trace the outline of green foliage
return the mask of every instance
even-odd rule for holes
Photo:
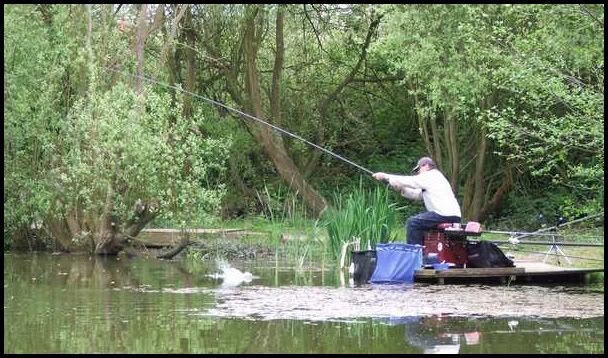
[[[65,75],[63,68],[74,54],[74,46],[76,39],[64,36],[61,29],[69,29],[66,11],[57,11],[52,26],[46,26],[35,7],[28,5],[4,5],[4,155],[4,228],[5,240],[10,240],[13,233],[42,219],[42,215],[51,205],[48,185],[39,178],[44,177],[57,146],[56,140],[60,126],[65,96],[63,82]]]
[[[71,61],[65,54],[73,50],[71,41],[61,42],[62,31],[80,19],[67,16],[69,9],[62,6],[52,7],[54,16],[51,28],[46,28],[38,13],[27,7],[5,6],[5,45],[20,50],[6,53],[5,105],[5,235],[35,221],[76,216],[83,229],[96,230],[94,223],[110,203],[113,215],[123,224],[133,216],[133,206],[139,201],[156,205],[160,210],[159,219],[177,226],[203,224],[216,215],[225,191],[226,160],[231,144],[230,135],[200,135],[193,130],[216,118],[200,111],[189,117],[182,116],[181,102],[172,103],[170,94],[161,89],[148,87],[144,110],[139,107],[139,100],[131,87],[120,81],[112,86],[100,66],[104,59],[95,58],[94,45],[76,51]],[[99,41],[128,41],[124,39],[99,36]],[[65,79],[74,77],[82,79],[74,82]],[[49,40],[48,30],[54,34]],[[101,53],[108,49],[100,46]]]
[[[340,193],[335,196],[334,203],[335,207],[328,209],[323,218],[324,225],[327,230],[329,243],[328,248],[334,257],[339,260],[343,244],[356,238],[360,238],[361,249],[372,248],[378,243],[392,242],[395,238],[394,228],[396,223],[395,208],[396,204],[389,201],[389,188],[378,186],[371,190],[364,189],[360,183],[358,190],[345,194]]]
[[[553,191],[542,190],[541,188],[534,188],[524,191],[519,191],[514,193],[505,200],[500,217],[492,216],[487,219],[485,226],[494,228],[498,228],[508,230],[535,230],[540,229],[541,224],[538,220],[538,215],[542,213],[545,218],[547,218],[548,224],[553,224],[561,216],[565,218],[569,221],[580,218],[596,214],[603,210],[603,204],[600,206],[597,201],[589,200],[584,196],[574,195],[570,189],[561,187]],[[590,222],[589,224],[595,226],[599,224]]]
[[[445,152],[456,143],[459,162],[458,192],[462,197],[475,166],[480,132],[485,131],[489,140],[481,201],[490,201],[504,171],[513,169],[515,180],[490,221],[515,228],[533,225],[529,218],[542,211],[575,217],[603,210],[604,151],[603,126],[603,4],[565,5],[327,5],[285,5],[284,35],[285,54],[280,86],[281,115],[276,124],[374,171],[402,172],[430,150],[421,133],[421,125],[435,123],[439,151]],[[63,216],[73,211],[98,215],[106,201],[109,186],[113,188],[114,214],[125,220],[137,200],[157,200],[163,210],[154,224],[160,226],[211,223],[219,206],[238,206],[245,215],[260,215],[284,223],[307,217],[298,193],[289,192],[263,149],[239,119],[193,97],[193,116],[181,116],[185,95],[157,86],[146,87],[145,112],[137,109],[138,99],[120,77],[99,70],[105,65],[134,72],[133,26],[122,32],[116,31],[116,17],[136,18],[137,6],[124,5],[117,16],[112,5],[4,5],[4,199],[5,237],[49,216]],[[176,19],[177,11],[168,11],[166,20],[145,42],[145,73],[162,80],[175,79],[177,87],[193,79],[196,93],[247,110],[246,90],[240,87],[243,73],[242,30],[244,14],[259,8],[259,48],[257,62],[264,115],[269,116],[276,47],[275,26],[276,5],[192,5],[193,36],[206,41],[195,44],[194,79],[189,78],[185,29]],[[357,191],[360,171],[324,153],[306,179],[328,199],[338,188]],[[295,139],[283,138],[289,155],[303,172],[316,150]],[[359,59],[370,22],[379,13],[384,15],[361,68],[344,87],[340,87]],[[243,195],[242,186],[227,180],[226,160],[230,158],[232,174],[254,195]],[[458,124],[455,138],[443,138],[450,123]],[[238,88],[227,88],[226,73],[236,76]],[[453,158],[443,157],[447,176]],[[413,214],[415,208],[409,205],[401,215]],[[340,206],[346,210],[348,200],[342,196]],[[390,202],[403,200],[390,193]],[[167,39],[176,29],[174,42]],[[323,119],[320,107],[326,102]],[[176,55],[170,63],[167,53]]]
[[[492,152],[486,165],[486,176],[491,177],[508,167],[515,167],[518,175],[527,179],[519,180],[511,195],[546,196],[558,192],[563,196],[556,200],[566,211],[587,212],[603,207],[603,177],[604,147],[603,130],[603,27],[598,20],[603,12],[603,5],[463,5],[387,5],[381,9],[386,14],[385,33],[372,49],[373,58],[385,59],[390,73],[405,74],[404,87],[418,99],[416,110],[421,121],[437,122],[438,130],[447,123],[441,121],[442,113],[452,113],[458,124],[460,161],[467,162],[473,158],[475,143],[470,140],[483,128],[488,134]]]
[[[602,272],[595,272],[597,273],[592,273],[591,276],[590,283],[593,284],[598,287],[603,291],[604,287],[604,281],[605,283],[604,277],[604,273]]]
[[[279,184],[276,189],[270,188],[269,185],[264,185],[263,193],[258,193],[258,198],[264,207],[264,217],[272,223],[277,223],[294,222],[307,219],[308,216],[306,204],[292,191],[286,186],[282,184]]]
[[[108,185],[116,189],[115,214],[125,220],[132,212],[131,206],[138,200],[158,200],[161,208],[161,217],[181,226],[206,213],[212,214],[218,209],[224,190],[222,179],[226,154],[230,144],[230,139],[202,138],[189,130],[206,119],[201,117],[182,118],[180,106],[171,106],[169,95],[150,92],[146,101],[147,108],[146,115],[142,118],[137,114],[135,93],[126,86],[119,84],[100,96],[92,96],[77,103],[66,128],[66,137],[72,139],[61,155],[67,165],[52,168],[50,173],[54,178],[56,187],[61,187],[60,200],[65,203],[84,203],[85,210],[99,212],[104,204]],[[174,125],[170,118],[177,118]]]
[[[594,6],[581,12],[583,5],[545,6],[538,5],[526,9],[525,16],[530,18],[524,36],[511,36],[502,50],[512,60],[495,72],[496,82],[504,97],[502,106],[495,106],[480,115],[480,119],[490,130],[489,136],[498,145],[496,153],[515,163],[520,163],[535,180],[545,184],[550,183],[549,190],[562,192],[561,210],[574,216],[583,212],[596,212],[603,207],[604,154],[603,31],[593,18]],[[524,17],[523,8],[515,7],[511,10],[512,24],[505,23],[502,31],[507,32],[517,24],[513,19]]]

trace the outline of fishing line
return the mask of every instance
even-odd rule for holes
[[[222,103],[199,95],[172,85],[142,75],[138,75],[102,66],[104,69],[121,74],[137,78],[140,78],[153,83],[179,91],[204,100],[208,102],[234,112],[268,126],[280,132],[302,141],[309,145],[326,153],[372,175],[374,174],[374,172],[339,155],[333,152],[307,140],[296,134],[290,132],[256,117],[234,108],[232,108]]]

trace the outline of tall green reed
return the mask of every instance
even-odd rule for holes
[[[276,245],[275,250],[275,258],[277,261],[279,256],[283,257],[287,259],[296,266],[296,270],[301,270],[305,267],[306,261],[311,261],[313,257],[319,257],[319,251],[324,251],[324,243],[321,237],[319,220],[315,220],[311,227],[310,219],[306,205],[302,200],[298,198],[298,191],[292,192],[289,186],[280,185],[276,188],[269,190],[269,186],[264,184],[264,195],[257,194],[260,202],[264,208],[264,215],[271,225],[271,236],[274,240]],[[289,235],[290,232],[295,232],[294,237],[301,237],[292,241],[283,241],[283,237]]]
[[[324,222],[328,235],[328,247],[332,255],[338,260],[340,259],[342,245],[346,242],[351,241],[355,238],[360,238],[361,249],[370,248],[374,249],[377,243],[393,242],[397,234],[393,229],[398,220],[395,211],[396,203],[390,203],[389,188],[385,186],[377,186],[371,190],[364,189],[361,180],[357,189],[349,194],[341,193],[335,194],[334,207],[328,209],[324,216]]]

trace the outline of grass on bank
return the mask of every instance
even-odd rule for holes
[[[344,241],[349,241],[358,236],[362,238],[361,248],[365,250],[368,241],[372,247],[378,242],[394,241],[405,242],[406,238],[402,220],[396,218],[396,208],[389,203],[381,188],[368,192],[361,190],[348,194],[337,195],[335,208],[328,211],[322,220],[312,220],[296,213],[289,215],[275,215],[273,220],[260,216],[223,222],[221,226],[225,228],[236,228],[265,233],[263,236],[253,236],[240,239],[251,244],[270,247],[283,257],[296,259],[300,263],[307,261],[310,265],[320,261],[337,263],[339,256],[339,249]],[[587,268],[603,267],[604,247],[586,247],[560,246],[566,254],[577,257],[569,258],[572,264],[567,263],[565,259],[559,258],[560,264],[568,267]],[[565,228],[559,230],[560,240],[567,242],[603,243],[603,226],[592,228]],[[516,259],[521,259],[542,261],[550,245],[517,245],[501,244],[501,249],[514,255]],[[479,238],[483,240],[508,240],[509,235],[489,233],[483,233]],[[550,254],[546,262],[557,266],[558,258]],[[524,240],[539,240],[548,241],[547,237],[528,237]]]
[[[366,190],[361,183],[358,189],[349,193],[339,193],[334,196],[334,205],[326,210],[321,219],[315,220],[308,218],[304,205],[298,202],[293,193],[283,193],[283,203],[278,205],[276,198],[270,195],[270,190],[264,190],[264,196],[260,195],[260,202],[265,205],[263,215],[218,223],[221,228],[228,229],[236,228],[265,234],[261,236],[253,235],[239,239],[252,245],[262,245],[275,250],[275,256],[280,256],[293,261],[298,268],[322,262],[333,265],[338,263],[341,248],[344,242],[359,238],[361,250],[369,247],[374,248],[377,243],[391,242],[405,238],[396,214],[396,204],[390,202],[388,187],[375,187],[371,190]]]

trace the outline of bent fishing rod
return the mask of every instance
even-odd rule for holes
[[[311,142],[298,135],[288,131],[261,119],[239,110],[228,106],[218,101],[213,100],[194,93],[155,79],[141,75],[134,74],[102,66],[102,68],[113,72],[128,76],[145,80],[152,83],[176,90],[190,95],[194,97],[199,98],[217,106],[221,107],[227,110],[235,112],[243,116],[254,120],[287,135],[302,141],[311,146],[333,156],[334,157],[343,161],[373,176],[374,172],[339,155],[314,143]]]

